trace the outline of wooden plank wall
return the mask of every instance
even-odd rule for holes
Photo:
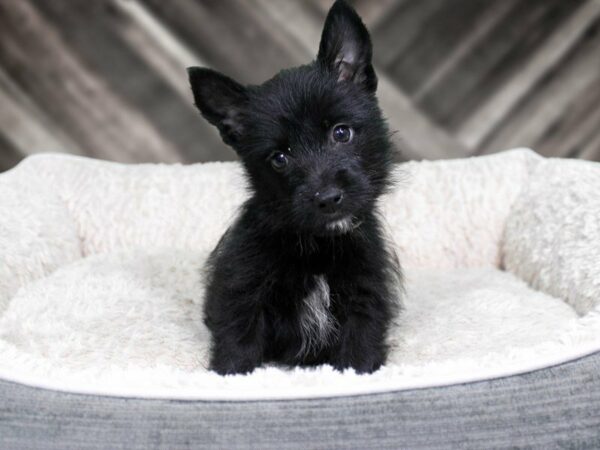
[[[257,84],[282,68],[308,62],[316,53],[321,27],[331,0],[97,0],[90,2],[71,0],[0,0],[0,171],[8,169],[29,154],[44,151],[66,152],[125,162],[188,162],[233,159],[234,153],[222,145],[216,131],[202,121],[193,107],[184,68],[190,65],[204,65],[221,70],[243,82]],[[600,160],[600,0],[357,0],[353,2],[373,34],[376,67],[381,80],[379,96],[405,158],[449,158],[488,153],[516,146],[531,146],[542,154]]]

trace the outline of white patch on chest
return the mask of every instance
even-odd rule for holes
[[[335,331],[335,320],[329,309],[330,305],[330,290],[326,278],[322,275],[314,276],[315,284],[313,288],[303,300],[300,315],[300,323],[302,335],[302,345],[297,355],[305,355],[322,347]]]

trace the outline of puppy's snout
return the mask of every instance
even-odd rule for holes
[[[313,202],[321,213],[328,214],[334,213],[338,211],[342,203],[344,195],[342,190],[336,187],[332,187],[315,193],[313,198]]]

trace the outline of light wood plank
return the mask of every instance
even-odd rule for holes
[[[451,72],[456,72],[463,65],[467,56],[473,52],[480,42],[486,39],[489,35],[506,16],[510,12],[514,5],[512,1],[505,0],[501,2],[493,2],[483,12],[475,22],[473,27],[452,51],[447,54],[442,60],[440,65],[428,73],[423,74],[423,79],[419,87],[413,95],[413,100],[418,103],[444,82]]]
[[[370,28],[376,27],[380,21],[394,9],[410,0],[353,0],[349,2],[352,6],[359,14],[366,25]],[[333,3],[333,0],[308,0],[308,2],[312,3],[318,10],[323,20]]]
[[[0,67],[0,122],[5,142],[10,142],[12,150],[23,157],[40,152],[64,152],[81,154],[81,150],[66,136],[60,130],[32,101],[27,94],[20,89],[7,75]]]
[[[168,83],[185,107],[193,114],[196,119],[194,124],[187,123],[185,126],[193,127],[195,131],[192,143],[185,144],[185,148],[178,149],[190,161],[230,160],[236,158],[236,154],[223,144],[217,129],[202,118],[193,104],[193,100],[185,69],[191,66],[208,66],[205,60],[179,39],[142,4],[136,0],[117,0],[114,5],[131,20],[127,24],[121,27],[119,31],[130,47],[135,48],[138,54],[155,73]]]
[[[579,70],[587,70],[590,75],[596,72],[596,77],[586,84],[584,79],[583,88],[574,93],[569,102],[555,121],[548,124],[544,133],[535,144],[535,148],[545,155],[564,156],[591,159],[597,158],[600,154],[600,148],[594,146],[594,142],[600,135],[600,72],[595,71],[592,62],[581,66]],[[594,54],[600,55],[600,39],[595,44],[591,41],[591,50],[579,57],[580,60],[589,58],[594,62]],[[555,77],[560,83],[555,82],[554,89],[564,91],[564,82],[568,82],[569,78],[561,73]],[[570,79],[578,84],[582,79],[575,74]],[[596,63],[600,58],[595,58]],[[550,96],[553,92],[547,92]]]
[[[482,143],[493,131],[527,95],[546,74],[554,69],[579,40],[589,25],[595,21],[600,15],[600,1],[594,0],[589,0],[574,13],[565,24],[554,32],[539,51],[529,58],[524,65],[514,72],[513,77],[506,83],[478,109],[471,116],[459,129],[457,134],[461,142],[472,148],[480,147]]]
[[[214,156],[225,151],[214,135],[202,133],[197,125],[202,123],[198,113],[192,106],[192,95],[184,101],[176,92],[152,67],[147,64],[143,56],[145,51],[129,44],[123,36],[126,29],[135,29],[137,25],[110,0],[96,0],[92,6],[81,3],[74,4],[66,0],[47,2],[43,0],[33,0],[46,19],[59,30],[62,38],[69,43],[69,50],[92,72],[95,77],[103,82],[112,95],[125,105],[129,109],[142,117],[144,121],[154,128],[156,134],[173,152],[171,159],[176,161],[191,162],[209,159],[205,153],[210,152]],[[179,72],[179,84],[183,87],[188,85],[185,67],[181,66]]]
[[[258,13],[249,1],[224,0],[205,2],[191,2],[180,0],[165,2],[161,0],[142,0],[144,4],[188,46],[195,52],[201,55],[208,65],[245,84],[261,83],[280,70],[297,64],[303,54],[302,50],[297,44],[271,29],[264,15]]]
[[[547,156],[565,156],[571,153],[579,140],[582,131],[575,126],[572,130],[572,138],[567,138],[568,130],[573,123],[570,116],[577,116],[576,122],[583,121],[589,112],[585,112],[585,105],[580,102],[588,95],[593,97],[600,79],[598,68],[600,64],[600,34],[590,34],[575,46],[576,50],[558,65],[535,89],[530,91],[527,97],[481,145],[481,153],[491,153],[508,147],[527,146],[534,148]],[[580,113],[578,108],[584,108]],[[592,107],[597,108],[597,104]]]
[[[168,162],[177,160],[175,151],[138,112],[133,110],[112,93],[110,89],[68,51],[69,46],[29,2],[24,0],[9,5],[0,2],[0,62],[24,91],[28,92],[35,101],[65,127],[65,132],[71,136],[87,154],[122,161],[150,161],[155,160]],[[36,65],[33,71],[32,62]]]
[[[579,0],[564,2],[560,0],[531,0],[527,2],[517,1],[506,15],[486,37],[478,43],[471,53],[466,56],[462,63],[447,75],[444,81],[422,98],[419,105],[433,116],[437,122],[454,132],[480,108],[485,102],[490,97],[516,74],[537,49],[541,47],[552,31],[558,28],[565,19],[577,6]]]
[[[374,45],[374,58],[378,66],[386,70],[403,54],[414,46],[429,20],[444,7],[445,2],[438,0],[410,0],[399,4],[388,12],[386,16],[380,18],[376,26],[371,32]]]
[[[585,144],[585,145],[577,156],[579,158],[593,161],[600,162],[600,133],[595,133],[591,140]],[[600,122],[595,126],[600,127]]]
[[[481,16],[487,8],[488,2],[472,1],[462,2],[461,8],[457,8],[453,2],[441,2],[443,6],[426,19],[408,47],[399,52],[387,68],[390,75],[403,89],[411,97],[418,91],[429,75],[435,72],[451,52],[455,50],[469,33],[473,25],[479,21]]]

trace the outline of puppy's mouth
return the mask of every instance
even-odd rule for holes
[[[325,226],[326,230],[330,233],[335,234],[345,234],[350,232],[354,230],[360,226],[362,222],[356,218],[349,215],[344,217],[330,221]]]

